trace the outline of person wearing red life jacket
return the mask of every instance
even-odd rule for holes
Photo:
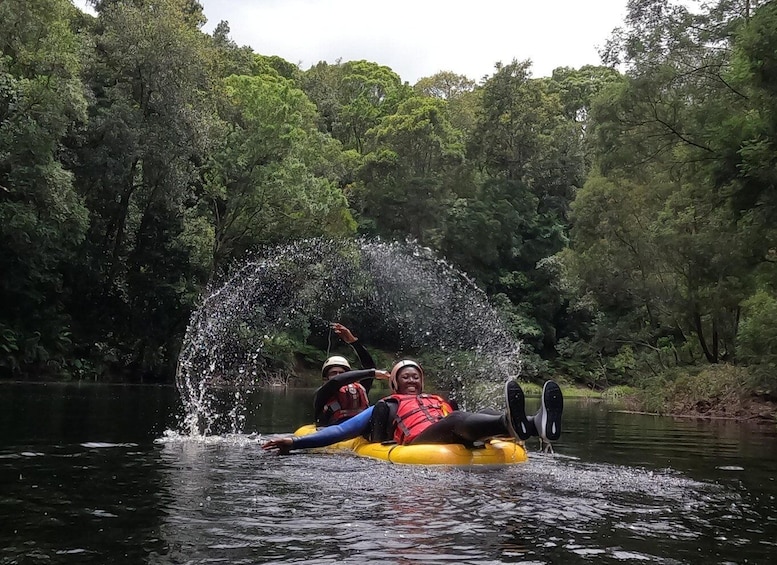
[[[369,405],[368,394],[371,388],[375,374],[375,364],[371,356],[361,343],[347,327],[338,323],[333,323],[330,328],[345,342],[352,346],[357,355],[364,370],[352,372],[350,364],[346,358],[341,356],[332,356],[325,361],[322,367],[322,377],[325,383],[314,393],[314,422],[319,427],[324,427],[342,422],[366,409]]]
[[[490,437],[510,435],[519,439],[524,439],[538,435],[548,442],[558,439],[561,431],[560,425],[563,406],[563,397],[557,384],[551,381],[545,383],[540,411],[537,415],[527,417],[524,405],[524,394],[519,384],[513,380],[506,382],[505,389],[507,410],[503,413],[493,411],[473,412],[457,411],[441,396],[423,393],[424,372],[420,365],[413,360],[403,360],[396,364],[391,371],[390,383],[393,394],[376,403],[371,420],[370,439],[377,442],[394,441],[402,445],[432,443],[458,443],[469,445]],[[535,423],[541,422],[545,422],[543,429],[538,429]]]
[[[553,380],[545,383],[539,411],[533,416],[526,417],[523,391],[516,381],[510,380],[504,385],[507,409],[504,413],[492,411],[475,413],[453,410],[452,406],[440,396],[423,393],[423,369],[413,360],[404,360],[397,363],[388,376],[393,393],[349,420],[302,437],[293,436],[270,440],[261,445],[264,450],[286,453],[290,450],[323,447],[361,435],[373,442],[395,441],[400,444],[457,443],[467,445],[492,437],[509,435],[522,440],[536,435],[549,445],[560,437],[563,400],[560,388]],[[375,378],[385,378],[386,372],[378,372]]]

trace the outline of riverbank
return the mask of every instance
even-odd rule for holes
[[[729,383],[725,386],[718,382],[718,386],[714,386],[702,377],[703,386],[690,386],[686,381],[664,383],[664,389],[653,386],[642,388],[619,385],[599,391],[573,383],[560,382],[565,399],[587,399],[598,400],[622,406],[621,412],[644,415],[669,416],[679,418],[718,420],[751,421],[769,423],[777,423],[777,401],[744,387],[739,383]],[[527,397],[539,397],[542,393],[542,385],[532,382],[520,382]]]
[[[777,424],[777,403],[759,398],[753,397],[734,406],[710,406],[706,404],[690,407],[671,407],[666,411],[656,412],[639,409],[640,403],[637,398],[626,399],[626,406],[632,406],[635,408],[625,408],[621,410],[615,410],[618,412],[641,415],[669,416],[675,418],[713,420],[749,421],[759,423],[768,423]]]
[[[709,419],[777,423],[777,399],[772,391],[753,376],[746,368],[727,365],[718,365],[695,371],[674,372],[658,375],[654,378],[639,381],[642,386],[614,386],[597,393],[587,388],[570,385],[562,388],[566,397],[599,397],[604,400],[617,402],[624,407],[623,411],[635,414],[646,414],[670,416],[680,418]]]

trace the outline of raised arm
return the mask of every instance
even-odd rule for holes
[[[344,342],[349,344],[357,355],[362,368],[366,369],[371,368],[375,368],[376,364],[370,354],[357,337],[352,333],[350,329],[343,325],[338,323],[333,323],[331,326],[332,329]],[[374,381],[370,377],[360,381],[360,383],[365,389],[368,394]]]

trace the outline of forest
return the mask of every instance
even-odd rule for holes
[[[410,85],[387,66],[365,60],[321,62],[307,69],[234,43],[227,21],[205,34],[203,7],[195,0],[95,0],[96,17],[82,12],[66,0],[2,0],[0,12],[0,378],[171,382],[189,317],[209,282],[252,249],[310,237],[347,238],[364,236],[417,241],[471,276],[492,300],[523,344],[524,378],[541,380],[550,376],[598,390],[621,386],[647,391],[643,407],[660,410],[673,400],[691,412],[777,396],[777,1],[723,0],[695,3],[660,0],[629,0],[626,17],[601,50],[601,66],[557,67],[550,77],[533,78],[531,61],[495,62],[493,74],[476,81],[446,69]]]

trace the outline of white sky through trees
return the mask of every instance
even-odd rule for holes
[[[229,21],[231,38],[239,45],[248,45],[258,54],[280,56],[305,70],[322,59],[329,62],[365,59],[389,67],[405,81],[413,84],[419,79],[444,70],[464,75],[477,81],[494,73],[495,62],[509,63],[514,59],[532,61],[533,77],[549,76],[554,68],[564,66],[578,68],[587,64],[599,64],[598,48],[602,47],[614,28],[622,25],[627,0],[531,0],[394,0],[383,2],[368,0],[200,0],[208,21],[203,31],[210,33],[221,20]],[[88,0],[73,0],[82,9]]]

